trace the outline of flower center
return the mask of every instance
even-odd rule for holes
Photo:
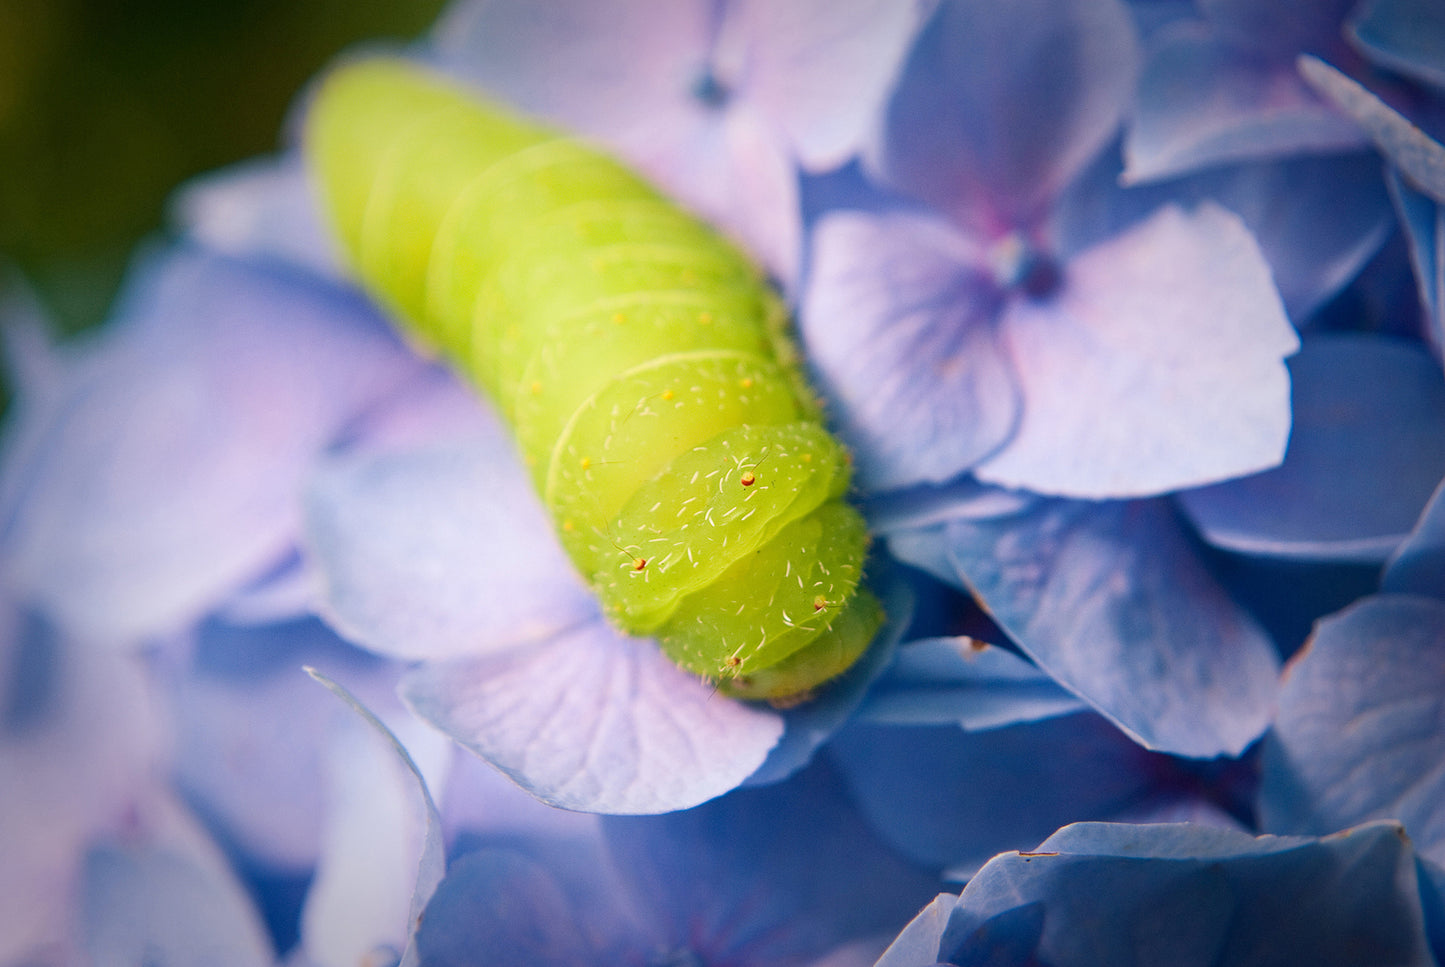
[[[719,77],[713,66],[709,64],[704,67],[692,85],[692,96],[705,107],[714,110],[722,109],[731,99],[733,92],[730,86]]]
[[[1052,255],[1034,245],[1019,232],[1010,232],[991,246],[988,256],[993,279],[1000,288],[1037,300],[1044,300],[1056,294],[1063,282],[1063,267]]]

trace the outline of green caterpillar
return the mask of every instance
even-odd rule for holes
[[[355,62],[332,73],[316,95],[305,130],[309,160],[334,228],[360,277],[415,338],[437,350],[487,394],[507,420],[566,549],[615,626],[631,635],[654,637],[675,664],[718,682],[727,694],[782,703],[799,700],[857,660],[883,621],[878,601],[859,585],[868,538],[863,517],[842,499],[850,483],[850,456],[826,430],[789,338],[786,309],[744,255],[617,162],[579,143],[500,109],[396,59]]]

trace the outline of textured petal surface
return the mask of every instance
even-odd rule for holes
[[[544,638],[597,616],[597,602],[565,555],[508,438],[498,429],[470,445],[362,455],[334,463],[316,478],[308,500],[307,533],[323,577],[325,614],[347,637],[380,652],[403,658],[445,659]]]
[[[1434,359],[1420,347],[1398,340],[1372,335],[1325,335],[1305,341],[1303,350],[1290,361],[1294,424],[1284,464],[1270,471],[1183,494],[1182,503],[1209,542],[1239,552],[1307,560],[1383,562],[1412,529],[1432,491],[1445,474],[1445,382]]]
[[[300,525],[302,481],[319,452],[340,439],[351,421],[414,375],[418,366],[358,298],[226,260],[182,250],[142,267],[114,325],[76,354],[63,386],[32,408],[22,401],[13,419],[38,423],[42,432],[12,431],[19,445],[6,455],[0,523],[8,546],[7,582],[46,604],[67,627],[88,638],[124,641],[175,629],[215,604],[228,592],[262,573],[291,547]]]
[[[1025,0],[1003,4],[980,0],[948,0],[921,33],[888,108],[884,138],[872,164],[887,183],[986,233],[1032,221],[1046,204],[1111,140],[1132,94],[1139,56],[1137,41],[1127,8],[1113,0]]]
[[[418,714],[497,767],[543,801],[569,809],[614,813],[656,813],[693,806],[735,787],[760,766],[783,732],[783,720],[777,713],[725,699],[669,662],[651,641],[620,637],[599,619],[549,639],[472,659],[428,663],[413,671],[403,683],[403,696]]]
[[[939,575],[974,591],[990,614],[1037,665],[1149,748],[1200,758],[1238,754],[1265,730],[1273,701],[1278,660],[1270,640],[1204,568],[1168,503],[1153,501],[1093,504],[1052,500],[1010,519],[957,521],[923,530],[889,534],[889,548],[902,559],[934,570],[945,564],[953,573]]]
[[[1322,840],[1250,836],[1236,831],[1193,826],[1085,823],[1064,828],[1030,852],[1003,854],[989,863],[964,889],[942,940],[938,959],[960,964],[973,964],[977,945],[990,939],[985,924],[1001,925],[1002,915],[1038,904],[1032,918],[1042,926],[1029,961],[1064,967],[1096,963],[1249,965],[1288,960],[1324,965],[1429,964],[1412,852],[1396,825],[1381,823]]]
[[[1068,264],[1063,288],[1051,300],[1011,300],[1002,331],[1021,381],[1025,403],[1021,425],[1006,447],[974,471],[984,482],[1067,496],[1097,498],[1149,495],[1272,467],[1282,459],[1290,424],[1288,374],[1282,360],[1299,346],[1256,243],[1237,217],[1207,202],[1189,213],[1170,206],[1120,236],[1081,253]]]
[[[1445,714],[1445,676],[1438,658],[1445,643],[1445,602],[1407,595],[1384,595],[1364,600],[1320,623],[1309,647],[1291,663],[1279,699],[1279,712],[1264,747],[1260,809],[1262,828],[1285,833],[1314,833],[1379,818],[1400,820],[1422,854],[1438,863],[1445,859],[1445,733],[1439,726]]]
[[[960,473],[999,446],[1016,423],[1019,399],[1011,364],[998,340],[995,318],[1002,299],[976,265],[980,257],[975,245],[939,220],[921,216],[838,213],[825,217],[814,231],[812,265],[800,321],[804,341],[839,430],[854,449],[859,483],[867,489],[882,490],[920,482],[942,482]]]
[[[1395,170],[1387,171],[1386,182],[1410,247],[1410,255],[1421,303],[1424,308],[1430,336],[1437,350],[1445,344],[1445,208],[1440,201],[1411,187]]]

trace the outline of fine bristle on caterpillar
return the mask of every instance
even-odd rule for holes
[[[728,242],[607,155],[496,106],[398,59],[375,59],[344,65],[323,82],[308,116],[305,145],[328,216],[357,275],[412,338],[433,348],[486,394],[509,423],[562,543],[617,629],[656,640],[673,661],[736,696],[788,703],[842,672],[862,654],[883,620],[880,606],[859,584],[869,538],[861,515],[843,499],[851,480],[849,455],[826,430],[789,336],[786,310],[751,262]]]

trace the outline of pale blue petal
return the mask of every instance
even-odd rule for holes
[[[1006,446],[973,471],[984,482],[1045,493],[1093,499],[1156,494],[1269,468],[1282,460],[1290,424],[1288,372],[1282,360],[1299,346],[1256,242],[1237,216],[1207,201],[1189,213],[1170,205],[1124,233],[1080,253],[1068,263],[1062,289],[1049,299],[1012,299],[1004,316],[1003,337],[1019,375],[1025,404],[1019,429]]]
[[[896,938],[874,967],[922,967],[937,961],[943,935],[959,899],[957,894],[941,893],[922,910]]]
[[[1043,931],[1032,957],[1053,967],[1100,964],[1209,964],[1227,967],[1289,962],[1322,965],[1429,964],[1413,856],[1397,825],[1382,823],[1322,840],[1250,836],[1234,831],[1191,826],[1084,823],[1065,828],[1030,852],[1004,854],[991,861],[964,889],[942,940],[939,957],[955,963],[973,963],[966,945],[978,941],[980,928],[1008,912],[1037,903]]]
[[[1299,68],[1305,79],[1368,133],[1380,150],[1414,186],[1439,201],[1445,201],[1445,147],[1355,81],[1321,60],[1306,56],[1299,59]]]
[[[1422,854],[1438,863],[1445,860],[1445,729],[1445,673],[1438,658],[1445,643],[1445,604],[1438,599],[1389,594],[1368,598],[1321,622],[1308,648],[1291,662],[1279,698],[1279,712],[1264,745],[1260,819],[1264,829],[1285,833],[1320,833],[1373,819],[1390,818],[1401,821]]]
[[[830,214],[819,223],[813,237],[813,258],[800,319],[801,333],[837,429],[854,450],[859,486],[874,491],[951,479],[997,448],[1013,428],[1020,403],[1012,366],[998,340],[995,319],[1002,297],[979,267],[976,247],[937,218],[899,214],[875,216],[849,212]]]
[[[403,698],[419,715],[500,769],[543,801],[569,809],[614,813],[655,813],[690,807],[736,787],[760,766],[783,733],[783,718],[774,711],[723,698],[709,685],[673,666],[650,640],[623,638],[599,619],[548,639],[470,659],[430,662],[412,671],[402,685]]]
[[[783,131],[801,163],[809,170],[820,171],[835,167],[856,154],[872,128],[902,64],[902,60],[930,5],[912,0],[791,0],[785,4],[766,0],[743,0],[728,6],[723,30],[737,34],[751,45],[746,87],[741,91],[764,117]]]
[[[411,749],[349,690],[311,667],[305,670],[354,712],[329,742],[330,800],[326,841],[303,910],[303,941],[308,957],[320,966],[365,963],[375,950],[402,950],[400,967],[418,967],[415,933],[424,910],[444,875],[446,858],[440,817],[414,753],[430,752],[433,763],[441,763],[450,749],[444,740],[409,717],[399,722],[409,727]]]
[[[1433,0],[1366,0],[1351,17],[1346,33],[1353,43],[1372,61],[1445,91],[1445,8]]]
[[[269,967],[275,960],[269,939],[248,894],[221,859],[208,850],[189,850],[176,843],[117,843],[98,845],[86,858],[83,887],[83,945],[91,963],[103,967],[137,964],[163,964],[169,967]]]
[[[1006,649],[967,637],[922,639],[905,644],[884,676],[873,686],[860,713],[861,720],[890,725],[956,724],[967,730],[985,730],[1070,714],[1088,707],[1076,696],[1066,691],[1035,666]]]
[[[546,638],[597,616],[597,601],[567,558],[508,436],[494,424],[494,433],[460,445],[338,458],[317,475],[307,502],[307,539],[322,574],[324,614],[346,637],[376,651],[402,658],[447,659]]]
[[[873,166],[887,183],[926,202],[976,230],[990,234],[1033,222],[1057,193],[1113,138],[1132,94],[1139,57],[1138,41],[1126,6],[1113,0],[1024,0],[1002,4],[989,0],[948,0],[920,35],[887,111],[883,140],[874,153]]]
[[[1169,504],[1158,500],[1094,504],[1050,500],[1014,517],[975,521],[960,519],[928,529],[888,535],[889,550],[905,561],[939,569],[940,576],[975,593],[989,613],[1037,665],[1147,747],[1198,758],[1239,754],[1266,728],[1274,696],[1278,661],[1273,645],[1251,617],[1238,607],[1205,569]]]
[[[1064,823],[1088,819],[1112,819],[1150,798],[1169,767],[1166,758],[1144,751],[1096,714],[1085,713],[970,734],[951,726],[891,727],[856,725],[842,732],[829,748],[871,824],[900,850],[921,863],[945,866],[965,878],[1002,849],[1027,849]]]
[[[1277,469],[1180,495],[1184,506],[1209,543],[1241,553],[1304,560],[1382,563],[1410,532],[1436,485],[1445,475],[1445,381],[1435,360],[1424,350],[1404,341],[1366,334],[1334,334],[1305,339],[1303,350],[1291,360],[1294,425],[1284,463]]]
[[[1366,141],[1361,131],[1326,105],[1300,77],[1291,58],[1265,58],[1227,43],[1205,24],[1179,24],[1157,40],[1146,61],[1125,143],[1125,182],[1137,183],[1166,178],[1221,164],[1299,154],[1336,151],[1361,147]]]
[[[343,439],[353,421],[415,377],[419,366],[359,298],[289,275],[182,249],[138,266],[113,324],[70,353],[61,384],[36,401],[20,400],[11,419],[40,426],[39,432],[15,431],[14,438],[34,445],[4,462],[0,519],[7,546],[6,581],[46,605],[69,628],[86,638],[122,642],[178,629],[275,565],[291,548],[300,527],[302,481],[319,452]]]

